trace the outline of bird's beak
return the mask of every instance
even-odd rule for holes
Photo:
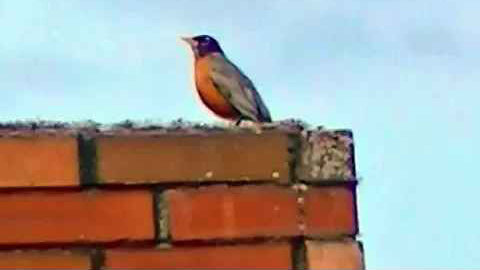
[[[192,48],[196,47],[197,43],[198,42],[193,39],[194,38],[187,37],[181,37],[181,40],[185,41],[187,43],[192,47],[194,47]]]

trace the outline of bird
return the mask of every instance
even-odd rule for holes
[[[216,115],[226,120],[233,121],[237,127],[244,120],[248,120],[258,124],[273,122],[269,111],[251,80],[231,61],[229,60],[216,39],[208,35],[200,35],[191,37],[181,37],[182,40],[189,44],[194,54],[194,76],[196,89],[203,104]]]

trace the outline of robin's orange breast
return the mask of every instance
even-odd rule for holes
[[[195,61],[195,81],[197,90],[202,101],[210,110],[220,117],[235,120],[240,116],[238,112],[221,94],[217,89],[211,79],[209,72],[208,58],[200,58]]]

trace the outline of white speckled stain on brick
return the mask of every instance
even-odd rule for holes
[[[353,141],[349,136],[327,131],[312,132],[305,140],[302,147],[303,151],[301,155],[301,168],[298,170],[299,178],[303,180],[349,180],[353,178],[353,172],[350,164],[352,157],[352,147]]]

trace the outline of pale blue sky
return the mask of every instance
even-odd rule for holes
[[[228,56],[241,67],[256,84],[275,119],[300,118],[314,125],[353,129],[356,142],[357,169],[362,179],[359,189],[359,202],[361,238],[365,246],[367,265],[370,269],[409,267],[480,267],[480,220],[478,212],[480,186],[474,156],[479,150],[480,127],[479,123],[480,37],[479,1],[311,0],[219,1],[53,0],[0,0],[0,86],[1,92],[0,121],[39,118],[53,120],[77,121],[91,119],[108,124],[126,119],[141,120],[148,119],[169,121],[180,117],[194,121],[214,122],[199,106],[192,93],[191,54],[178,39],[178,35],[211,34],[219,40]]]

